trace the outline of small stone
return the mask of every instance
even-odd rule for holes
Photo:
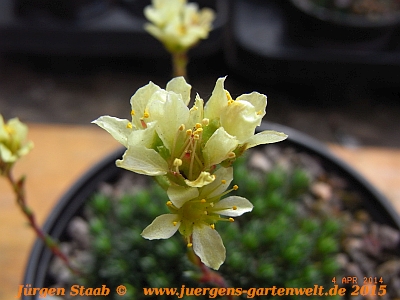
[[[343,246],[347,253],[351,253],[363,249],[364,245],[363,240],[359,238],[354,238],[348,237],[350,238],[346,238],[343,242]]]
[[[367,227],[365,223],[357,221],[354,221],[350,223],[348,229],[346,230],[349,235],[351,235],[359,237],[363,236],[367,234]]]
[[[73,240],[75,240],[81,249],[88,249],[88,248],[90,244],[90,235],[88,223],[82,218],[80,217],[74,217],[76,218],[72,219],[68,227],[67,231]]]
[[[345,269],[347,266],[349,262],[349,260],[348,256],[344,253],[340,253],[336,256],[336,260],[338,264],[341,268],[341,269]]]
[[[400,231],[386,225],[381,225],[380,224],[378,233],[379,235],[378,237],[380,241],[383,248],[388,249],[394,249],[400,245]]]
[[[378,276],[383,277],[384,279],[389,277],[390,278],[397,276],[399,276],[400,272],[400,260],[390,260],[383,263],[377,267],[377,272]]]
[[[332,197],[332,186],[324,182],[317,182],[312,185],[311,189],[313,193],[317,198],[327,201]]]
[[[249,162],[249,166],[253,168],[258,169],[262,171],[267,172],[271,170],[272,168],[272,163],[267,157],[267,156],[262,153],[258,151],[254,151],[251,156]]]

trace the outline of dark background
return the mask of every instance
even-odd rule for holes
[[[234,97],[255,90],[268,95],[267,120],[290,126],[323,141],[340,143],[350,146],[377,146],[400,147],[400,81],[396,43],[400,41],[395,28],[385,29],[384,33],[374,33],[355,51],[353,42],[334,38],[334,47],[327,39],[305,27],[295,34],[306,37],[300,41],[291,35],[289,20],[304,20],[302,16],[275,1],[266,6],[258,1],[248,1],[254,6],[242,8],[241,0],[209,4],[219,9],[221,16],[209,41],[204,41],[191,53],[192,59],[188,69],[188,78],[195,93],[199,93],[204,100],[208,99],[218,77],[227,75],[226,88]],[[17,116],[25,122],[81,124],[92,126],[89,122],[105,114],[129,119],[130,106],[129,99],[136,90],[150,81],[164,87],[170,77],[171,68],[169,58],[157,41],[142,31],[143,18],[139,17],[138,28],[132,27],[135,22],[120,25],[123,16],[138,16],[141,12],[131,10],[144,6],[132,0],[121,5],[120,1],[85,1],[98,9],[82,14],[80,6],[56,13],[28,6],[23,12],[15,10],[16,3],[24,7],[24,1],[8,1],[2,3],[4,9],[0,21],[0,112],[6,119]],[[250,47],[245,40],[241,40],[238,31],[242,31],[258,45],[261,50]],[[390,35],[390,43],[376,45],[377,39]],[[279,34],[280,42],[266,39],[274,34]],[[262,37],[253,36],[255,29]],[[351,61],[352,57],[357,58],[357,64]],[[277,18],[267,18],[270,13]],[[267,52],[274,48],[278,52]],[[251,8],[256,8],[253,15]]]

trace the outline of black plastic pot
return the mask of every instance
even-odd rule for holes
[[[237,74],[261,83],[266,82],[299,84],[309,86],[318,87],[320,83],[334,82],[341,86],[345,86],[355,80],[365,81],[374,86],[398,84],[398,78],[390,76],[400,64],[400,47],[399,38],[400,26],[393,25],[388,27],[368,28],[350,27],[321,20],[297,8],[288,1],[274,0],[265,1],[261,0],[231,0],[229,8],[229,15],[224,55],[228,67]]]
[[[348,181],[363,197],[364,204],[365,208],[370,214],[375,221],[400,229],[400,218],[386,198],[361,176],[344,162],[329,152],[325,146],[316,140],[293,129],[273,123],[264,123],[258,128],[261,130],[271,129],[286,132],[289,136],[288,140],[281,142],[282,145],[289,146],[308,153],[318,158],[326,169],[332,170],[345,177]],[[71,219],[79,213],[86,200],[98,189],[100,183],[107,182],[111,183],[117,180],[124,172],[129,172],[115,166],[115,160],[121,158],[125,149],[121,149],[108,156],[91,169],[73,185],[71,189],[64,195],[54,209],[44,225],[44,230],[56,239],[62,240],[66,238],[65,228]],[[52,283],[47,274],[52,256],[51,252],[46,248],[41,240],[37,240],[32,250],[26,270],[23,284],[30,284],[34,287],[46,287]],[[22,299],[31,299],[25,295]]]

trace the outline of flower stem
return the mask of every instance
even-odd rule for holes
[[[201,275],[199,279],[199,282],[213,285],[213,286],[221,288],[227,288],[228,286],[225,279],[224,278],[220,273],[210,269],[205,264],[201,262],[199,257],[194,253],[193,248],[188,248],[188,256],[190,261],[195,265],[199,267],[201,271]],[[234,295],[226,295],[227,299],[231,300],[235,299]]]
[[[36,234],[52,252],[55,255],[61,259],[71,271],[75,274],[80,273],[76,269],[72,267],[67,256],[61,251],[59,245],[51,236],[47,234],[39,227],[37,223],[36,218],[32,210],[28,207],[26,203],[25,186],[25,177],[21,177],[17,182],[13,177],[10,168],[5,172],[5,176],[11,185],[15,194],[17,204],[27,219],[29,224],[32,228]]]
[[[171,53],[172,57],[173,73],[173,77],[184,76],[182,77],[187,78],[187,69],[188,59],[187,52],[173,52]]]

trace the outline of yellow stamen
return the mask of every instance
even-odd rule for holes
[[[187,137],[188,136],[192,135],[192,130],[190,129],[189,128],[186,132]]]
[[[238,185],[234,185],[233,188],[233,190],[238,190],[239,186],[238,188]]]
[[[143,115],[143,118],[149,118],[150,116],[148,112],[146,110]]]
[[[134,116],[135,115],[135,111],[132,109],[131,111],[131,115]]]
[[[167,201],[166,204],[168,206],[173,206],[173,203],[171,201]]]
[[[231,222],[234,222],[234,219],[232,218],[227,219]]]
[[[126,126],[128,129],[132,129],[132,123],[128,122]]]
[[[226,180],[222,179],[224,180],[221,180],[221,184],[226,184]]]
[[[190,248],[194,245],[192,243],[188,243],[187,246],[189,248]]]
[[[228,104],[230,104],[234,102],[234,101],[231,96],[229,92],[225,90],[226,96],[227,96]]]
[[[209,119],[208,118],[204,118],[202,121],[203,126],[208,126],[209,124]]]
[[[215,224],[211,224],[210,227],[213,229],[215,229]]]
[[[176,226],[178,222],[174,221],[173,224],[175,226]]]
[[[185,130],[185,125],[183,124],[181,124],[178,130],[181,131]]]
[[[257,113],[257,115],[262,115],[262,111],[260,109]]]
[[[205,213],[203,214],[208,215],[208,212],[206,211],[203,212]]]
[[[201,202],[202,203],[206,203],[206,199],[201,199],[200,203]]]
[[[195,126],[196,129],[198,129],[202,127],[202,124],[198,123],[196,123]]]
[[[233,206],[232,208],[233,210],[237,210],[237,206]]]

